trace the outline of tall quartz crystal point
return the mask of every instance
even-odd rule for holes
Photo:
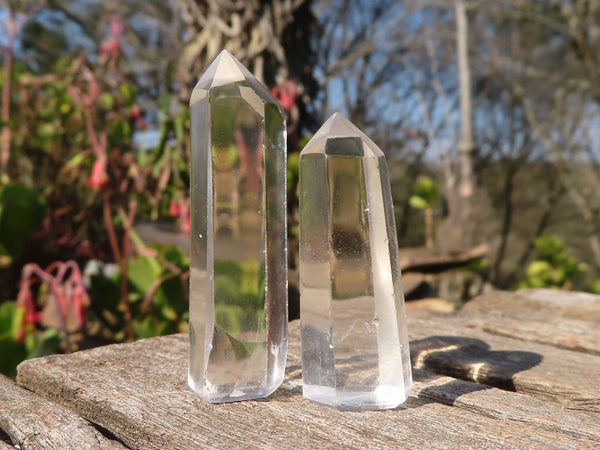
[[[306,398],[341,409],[385,409],[395,407],[407,400],[412,384],[409,350],[394,215],[388,171],[384,154],[368,137],[341,115],[335,113],[315,135],[300,154],[300,278],[303,394]]]
[[[191,97],[191,265],[190,288],[190,356],[188,385],[207,401],[214,403],[244,400],[268,396],[281,384],[284,374],[287,346],[286,148],[285,116],[277,102],[260,82],[230,53],[222,51],[196,84]]]

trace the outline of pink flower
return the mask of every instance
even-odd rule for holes
[[[131,113],[136,122],[142,129],[146,130],[150,128],[150,124],[146,121],[141,113],[139,106],[135,103],[131,108]]]
[[[23,318],[18,331],[16,338],[19,342],[23,342],[25,339],[26,332],[28,325],[32,325],[41,322],[41,312],[36,311],[32,293],[30,289],[30,282],[23,282],[19,291],[17,301],[17,308],[24,310]]]
[[[100,157],[95,161],[92,169],[92,173],[90,177],[86,182],[87,186],[93,189],[98,190],[104,188],[108,186],[109,180],[108,176],[106,172],[106,157]]]
[[[296,100],[298,95],[298,88],[296,84],[293,80],[286,80],[279,86],[274,87],[271,91],[272,95],[279,101],[284,110],[289,110],[293,108],[296,104]]]
[[[68,333],[67,324],[69,317],[74,317],[79,329],[83,329],[86,317],[86,309],[90,302],[89,297],[85,288],[81,272],[75,261],[57,262],[50,265],[45,271],[35,264],[28,264],[23,268],[20,289],[17,300],[17,306],[24,314],[17,338],[21,341],[25,339],[26,333],[42,320],[42,313],[37,311],[31,287],[35,283],[40,283],[48,288],[49,300],[56,302],[58,318],[64,333]]]
[[[82,285],[83,284],[78,284],[75,289],[73,293],[72,301],[73,301],[72,307],[72,311],[74,312],[78,328],[82,329],[85,322],[86,314],[86,308],[89,303],[89,299],[85,290]]]
[[[117,17],[113,17],[111,21],[111,32],[114,38],[118,39],[120,37],[124,30],[124,26],[120,19]]]
[[[172,217],[179,217],[180,213],[179,204],[174,200],[172,200],[170,204],[169,211],[169,216]]]
[[[190,234],[191,225],[189,212],[187,215],[186,213],[182,226],[182,230],[183,234],[188,235]]]
[[[181,229],[183,234],[189,235],[191,227],[190,212],[189,203],[189,199],[181,199],[178,206],[179,210],[180,223]]]
[[[111,38],[103,42],[100,47],[100,54],[104,62],[109,57],[114,57],[118,56],[120,49],[120,43],[116,40]]]

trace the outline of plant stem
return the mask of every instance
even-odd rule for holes
[[[128,294],[128,270],[129,248],[129,238],[130,232],[133,226],[133,222],[135,217],[136,205],[135,199],[131,199],[129,202],[129,210],[128,219],[125,225],[125,230],[123,240],[123,245],[121,263],[121,301],[124,308],[125,318],[128,336],[129,340],[133,341],[135,337],[132,325],[132,320],[131,309]]]
[[[427,250],[434,250],[434,236],[433,219],[433,208],[429,206],[424,209],[425,217],[425,224],[426,246]]]
[[[10,154],[10,146],[11,132],[9,123],[10,117],[10,103],[11,81],[13,54],[9,44],[3,49],[4,69],[4,83],[2,89],[2,100],[1,110],[2,128],[0,138],[0,172],[7,173]]]
[[[112,221],[112,217],[111,213],[109,200],[109,196],[108,192],[104,191],[103,194],[103,213],[105,225],[106,226],[112,251],[116,261],[119,265],[122,259],[117,240],[116,235]]]

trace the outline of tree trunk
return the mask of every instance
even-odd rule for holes
[[[425,224],[426,246],[427,250],[433,251],[434,247],[434,230],[433,213],[433,209],[430,205],[424,209],[425,217]]]
[[[514,161],[507,165],[506,170],[503,194],[504,209],[501,232],[501,238],[491,276],[491,279],[495,286],[501,286],[501,268],[506,252],[508,244],[508,240],[511,232],[513,217],[513,201],[512,203],[513,185],[517,169]]]
[[[472,200],[474,189],[473,160],[475,148],[475,143],[473,135],[473,121],[471,91],[471,80],[468,51],[468,24],[465,5],[463,0],[455,0],[456,22],[456,36],[460,97],[461,132],[458,147],[460,155],[460,178],[459,189],[460,217],[463,230],[469,230],[468,224],[472,219]],[[469,245],[470,236],[462,234],[463,245]]]
[[[461,173],[460,188],[461,197],[468,198],[472,196],[474,183],[473,178],[473,164],[472,160],[475,147],[472,124],[473,124],[471,90],[471,78],[468,51],[468,24],[465,6],[463,0],[456,0],[455,6],[456,12],[456,32],[460,97],[461,131],[458,147],[460,154]]]
[[[2,95],[1,99],[2,103],[1,108],[1,115],[2,125],[0,137],[0,182],[8,178],[8,164],[10,156],[10,144],[11,136],[9,120],[10,120],[10,100],[11,86],[12,64],[12,50],[8,47],[6,47],[3,52],[4,60],[4,81],[2,89]]]

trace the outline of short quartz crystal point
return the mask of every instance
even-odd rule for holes
[[[285,116],[280,106],[263,85],[230,53],[222,51],[196,84],[191,96],[191,259],[190,282],[190,355],[188,385],[209,402],[217,403],[265,397],[272,393],[283,381],[287,348],[286,145]]]
[[[408,398],[412,384],[409,349],[394,216],[388,171],[384,154],[368,137],[341,115],[335,114],[325,123],[300,154],[300,277],[303,393],[305,398],[337,408],[354,410],[395,408]]]

